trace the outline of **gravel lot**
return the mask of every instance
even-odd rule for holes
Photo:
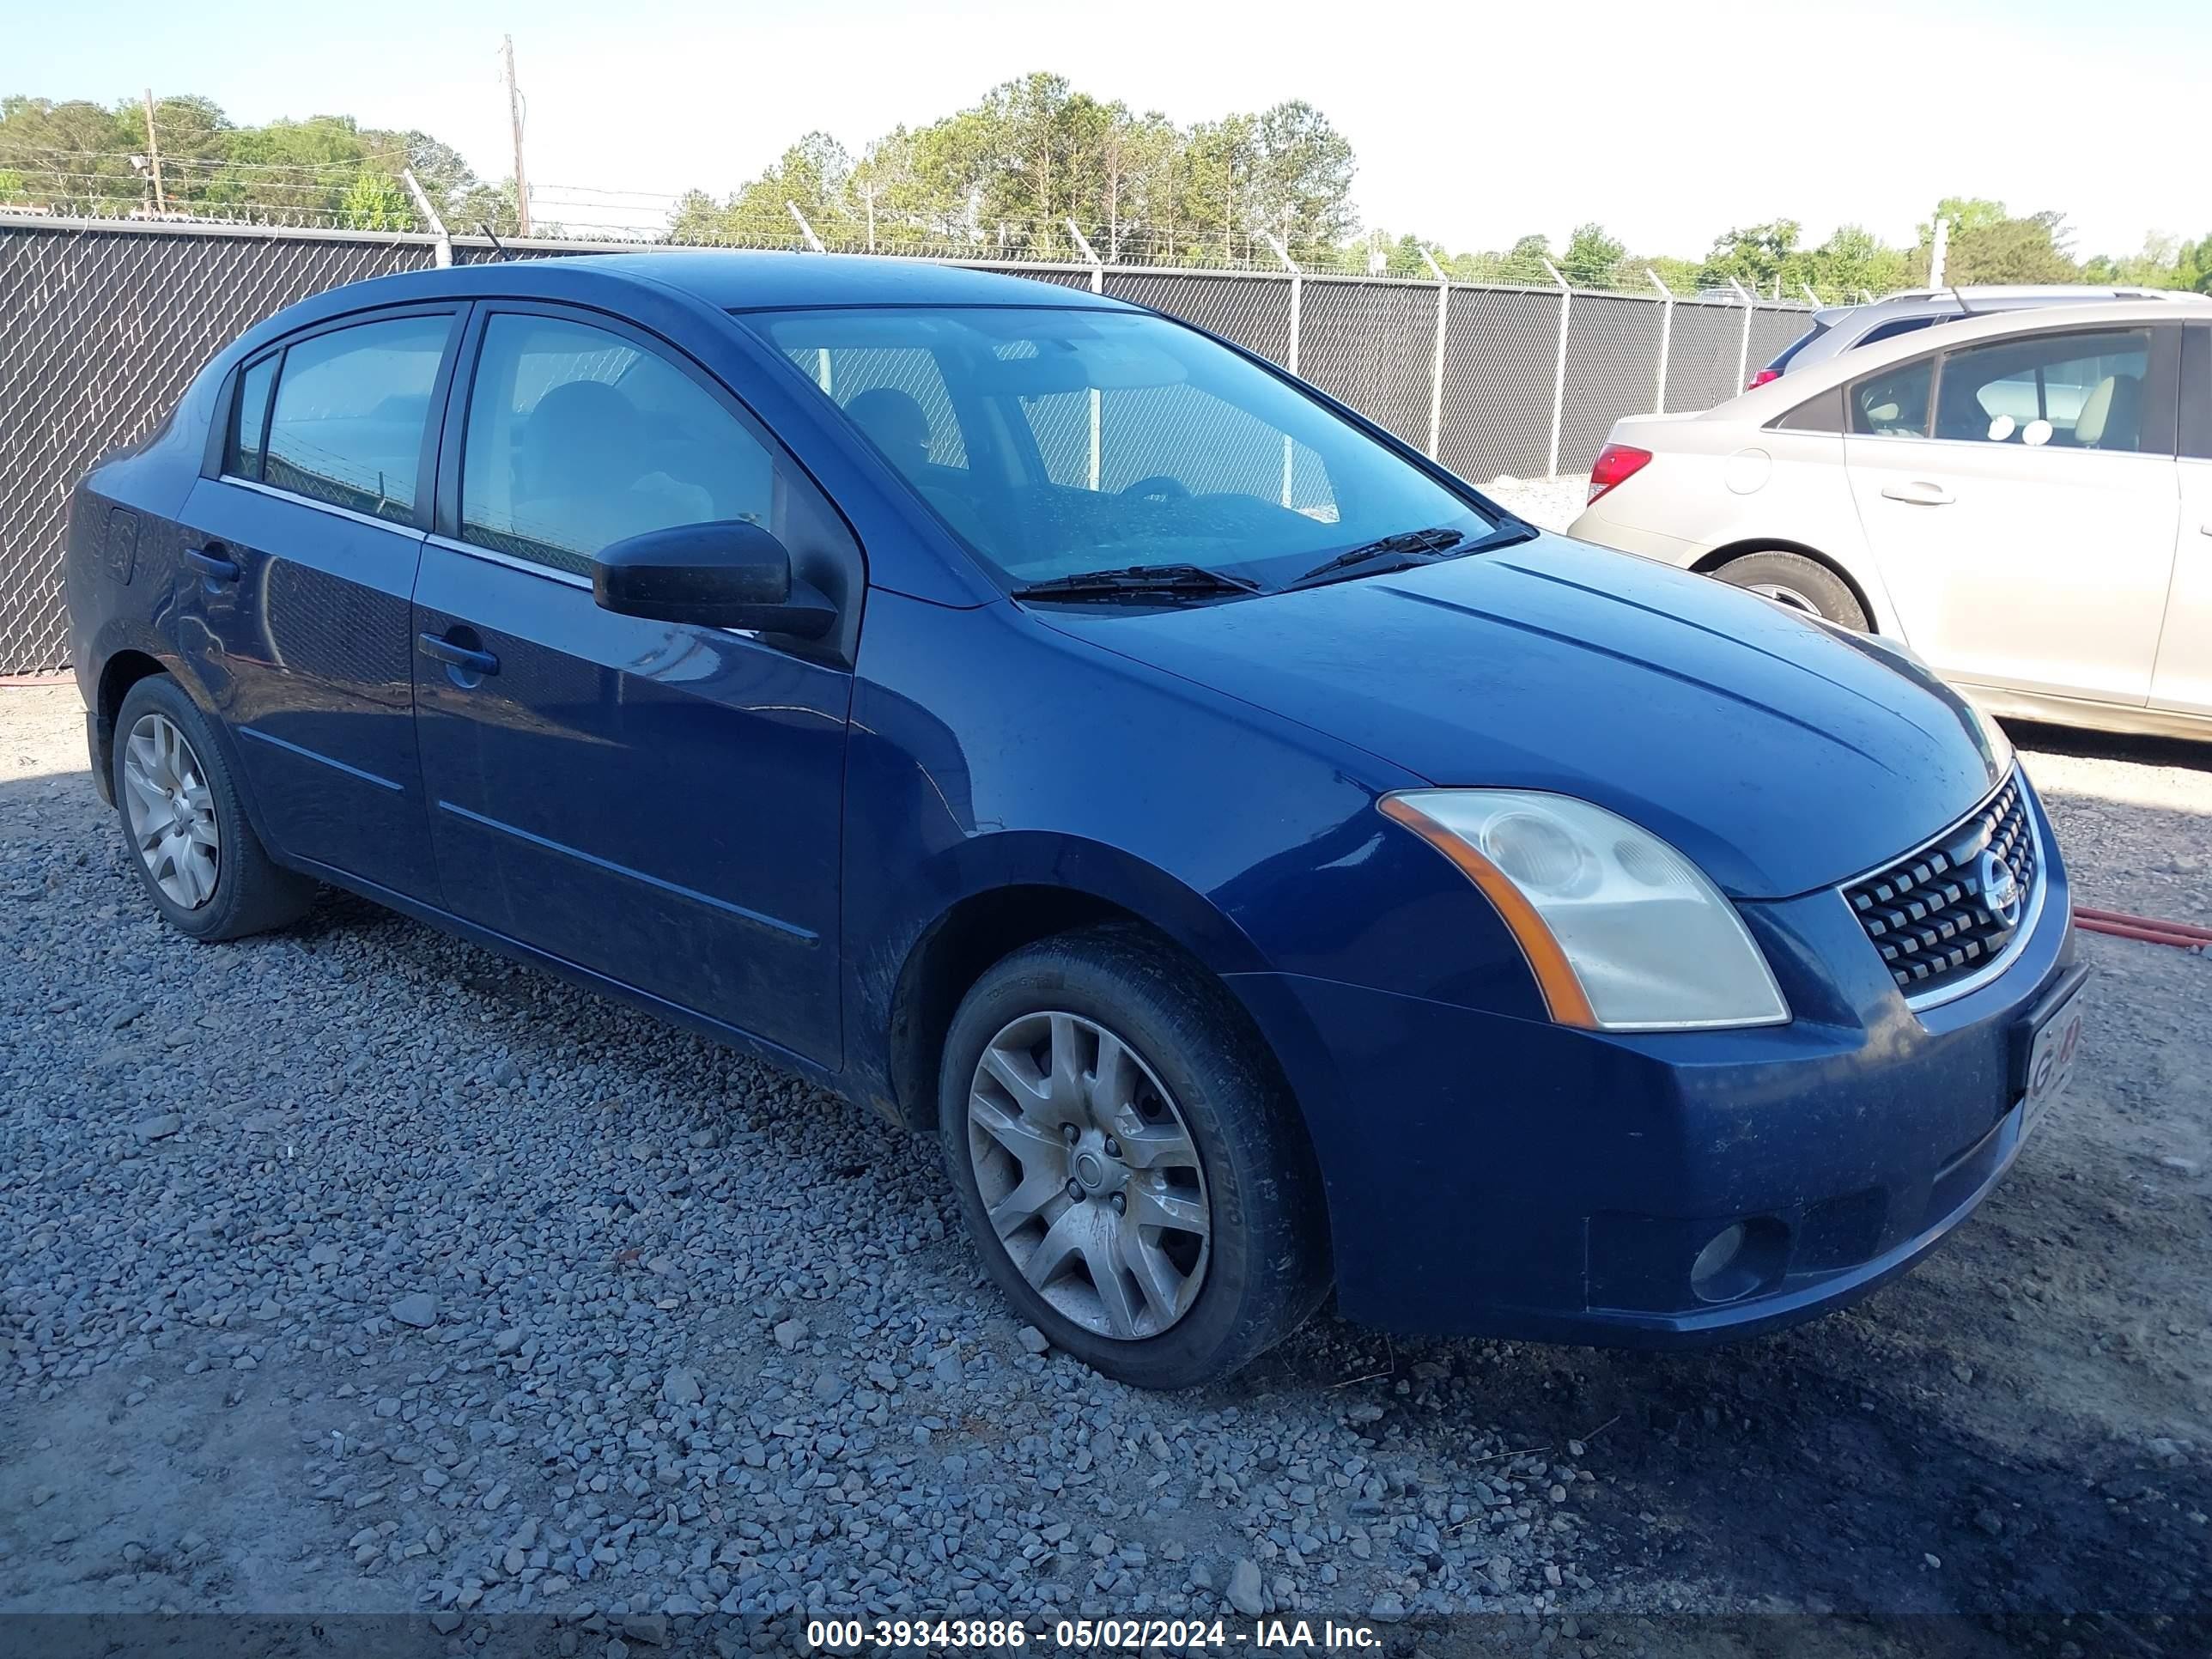
[[[352,899],[334,896],[287,934],[206,948],[158,927],[85,773],[75,690],[0,690],[0,1612],[214,1610],[556,1615],[559,1651],[771,1638],[736,1613],[1299,1611],[1395,1620],[1442,1608],[1531,1614],[1583,1651],[1741,1651],[1683,1613],[1970,1613],[1946,1651],[2203,1652],[2212,1498],[2212,961],[2147,945],[2086,938],[2102,976],[2086,1074],[1990,1202],[1923,1268],[1851,1312],[1746,1346],[1667,1358],[1483,1343],[1392,1343],[1328,1315],[1229,1385],[1180,1397],[1133,1392],[1030,1346],[975,1270],[925,1139],[909,1139],[796,1080]],[[2087,902],[2212,921],[2212,751],[2021,732]],[[1917,1625],[1858,1631],[1850,1652],[1914,1643]],[[1524,509],[1558,522],[1580,496],[1569,479]]]

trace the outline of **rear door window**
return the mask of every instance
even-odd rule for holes
[[[453,319],[445,313],[368,322],[311,337],[286,349],[268,430],[263,480],[273,487],[376,517],[405,524],[414,520],[426,420]]]
[[[1934,434],[1942,439],[2043,447],[2133,452],[2142,448],[2151,349],[2150,330],[2147,329],[2040,335],[1993,341],[1951,352],[1944,358]]]
[[[1853,432],[1863,434],[1917,437],[1926,436],[1934,364],[1933,357],[1921,357],[1885,368],[1852,384],[1847,399]]]

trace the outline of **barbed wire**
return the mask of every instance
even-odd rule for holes
[[[1286,275],[1284,253],[1300,273],[1434,283],[1436,275],[1409,242],[1296,243],[1279,251],[1276,240],[1253,229],[1194,222],[1086,225],[1079,237],[1065,218],[988,218],[974,210],[933,217],[883,207],[871,219],[862,201],[801,221],[788,210],[731,198],[601,184],[550,182],[530,190],[533,237],[593,245],[693,246],[867,253],[954,262],[1113,266]],[[129,152],[0,146],[0,211],[138,221],[366,231],[432,230],[397,185],[408,158],[399,151],[310,162],[266,162],[193,155],[163,155],[161,203],[154,200],[150,158]],[[1505,254],[1436,255],[1448,279],[1474,285],[1550,290],[1565,283],[1577,290],[1660,297],[1643,268],[1627,261],[1608,270],[1556,272],[1542,259]],[[1742,303],[1735,290],[1677,291],[1676,301]],[[1761,304],[1803,307],[1802,289],[1755,296]],[[1822,302],[1860,297],[1840,289],[1820,292]],[[348,201],[364,182],[376,187],[373,198]],[[448,228],[465,237],[476,226],[457,222]]]

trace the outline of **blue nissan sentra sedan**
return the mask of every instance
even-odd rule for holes
[[[945,1174],[990,1273],[1022,1317],[1098,1370],[1147,1387],[1192,1385],[1251,1361],[1336,1291],[1346,1316],[1395,1329],[1656,1345],[1765,1330],[1838,1306],[1913,1263],[1990,1190],[2071,1070],[2083,1015],[2065,880],[2049,822],[2002,735],[1905,654],[1713,581],[1537,532],[1389,434],[1266,362],[1185,325],[1085,292],[888,259],[675,252],[428,270],[344,287],[292,306],[216,357],[154,434],[92,471],[70,501],[66,584],[93,764],[153,905],[185,934],[220,941],[292,921],[326,881],[766,1056],[940,1140]]]

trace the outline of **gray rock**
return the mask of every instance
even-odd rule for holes
[[[1224,1594],[1231,1607],[1244,1615],[1256,1617],[1265,1610],[1262,1577],[1258,1565],[1249,1558],[1239,1558],[1232,1569]]]
[[[1018,1339],[1023,1347],[1031,1354],[1042,1356],[1048,1352],[1051,1345],[1045,1334],[1033,1326],[1024,1326],[1018,1334]]]
[[[389,1310],[391,1316],[400,1322],[418,1328],[427,1328],[435,1324],[439,1316],[439,1304],[435,1296],[428,1292],[416,1292],[401,1297],[392,1304]]]
[[[773,1336],[779,1347],[787,1352],[795,1350],[808,1336],[807,1324],[802,1320],[793,1318],[780,1321],[773,1327]]]
[[[688,1370],[679,1367],[670,1370],[662,1384],[661,1397],[665,1403],[679,1405],[696,1404],[702,1399],[702,1391],[696,1376]]]
[[[1377,1595],[1370,1606],[1368,1617],[1374,1623],[1392,1624],[1404,1620],[1407,1615],[1407,1609],[1401,1596],[1396,1593],[1386,1591]]]
[[[143,1142],[152,1142],[172,1137],[180,1132],[183,1127],[183,1118],[178,1113],[165,1113],[140,1121],[133,1125],[133,1133]]]

